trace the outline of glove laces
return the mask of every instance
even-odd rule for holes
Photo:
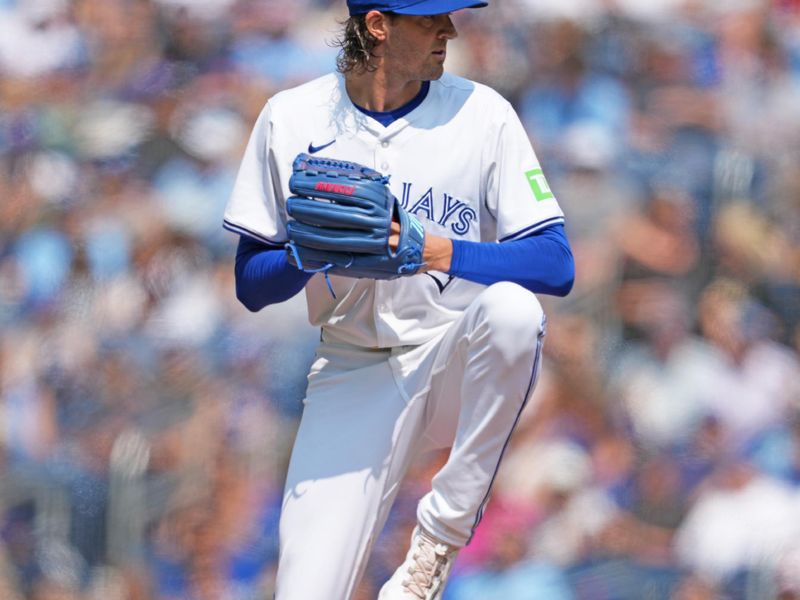
[[[331,294],[334,299],[337,298],[333,289],[329,274],[329,271],[336,266],[329,262],[318,268],[311,268],[304,266],[297,250],[294,242],[288,242],[287,246],[291,252],[292,256],[297,264],[297,268],[309,274],[323,273],[325,278],[326,283]]]
[[[421,262],[417,263],[411,263],[401,264],[398,268],[398,274],[403,275],[416,273],[416,271],[425,266],[428,263]]]

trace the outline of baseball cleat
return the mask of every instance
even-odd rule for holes
[[[437,600],[441,598],[447,579],[458,552],[458,548],[450,546],[438,540],[417,525],[412,534],[410,548],[403,563],[380,590],[378,600]]]

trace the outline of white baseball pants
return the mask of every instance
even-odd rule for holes
[[[304,410],[291,457],[280,524],[280,554],[276,588],[276,600],[349,600],[365,567],[373,541],[380,532],[409,463],[420,452],[450,446],[449,459],[432,480],[432,489],[418,503],[418,521],[432,534],[451,545],[462,546],[468,542],[487,502],[493,480],[512,432],[535,385],[540,363],[545,319],[536,296],[514,283],[499,283],[486,288],[444,334],[419,347],[372,351],[344,344],[321,343],[310,375]]]

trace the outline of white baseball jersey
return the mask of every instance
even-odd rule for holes
[[[225,215],[225,228],[272,245],[283,245],[287,240],[285,208],[293,159],[302,152],[361,163],[390,176],[390,188],[406,210],[417,216],[427,231],[441,236],[470,241],[496,242],[521,238],[564,219],[562,211],[549,188],[523,126],[509,102],[488,87],[448,74],[430,84],[430,91],[418,107],[386,127],[359,111],[348,98],[343,76],[335,72],[271,97],[254,127]],[[458,317],[485,286],[440,273],[431,272],[387,281],[330,276],[336,297],[331,295],[321,274],[312,278],[306,288],[310,323],[323,328],[324,338],[371,348],[383,348],[421,344],[437,335]]]

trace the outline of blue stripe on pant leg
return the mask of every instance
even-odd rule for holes
[[[470,543],[475,531],[483,516],[487,504],[491,494],[492,487],[498,472],[503,457],[510,441],[512,435],[520,419],[521,415],[531,396],[539,375],[543,341],[546,331],[546,317],[543,315],[541,326],[541,331],[538,337],[532,370],[531,378],[521,406],[510,429],[509,433],[505,441],[486,493],[481,503],[477,512],[475,521],[471,529],[471,532],[466,544]]]

